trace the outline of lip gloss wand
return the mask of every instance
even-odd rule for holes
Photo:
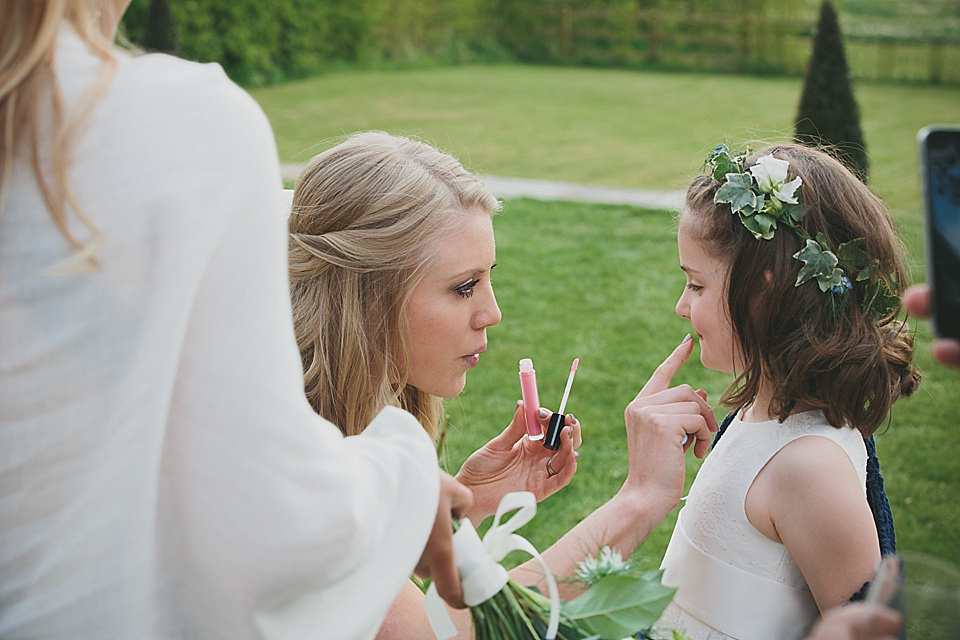
[[[579,362],[579,358],[575,358],[572,364],[570,372],[562,399],[557,413],[552,413],[546,436],[544,439],[544,447],[553,450],[559,449],[560,445],[559,439],[565,420],[564,410]]]

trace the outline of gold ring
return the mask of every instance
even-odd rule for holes
[[[546,467],[548,472],[548,477],[553,477],[551,476],[557,475],[557,472],[553,470],[551,465],[551,461],[549,458],[546,463]]]

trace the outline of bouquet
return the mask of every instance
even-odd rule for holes
[[[464,599],[471,612],[476,640],[536,639],[557,640],[620,640],[624,638],[651,638],[651,628],[673,597],[674,590],[661,584],[662,571],[639,571],[631,563],[622,561],[620,554],[606,547],[595,557],[588,557],[581,563],[574,579],[589,587],[583,594],[567,602],[560,601],[555,579],[534,547],[525,539],[514,532],[533,517],[537,508],[533,494],[525,491],[504,495],[491,527],[481,541],[469,520],[461,520],[454,536],[454,550],[464,589]],[[533,587],[521,586],[511,579],[499,562],[512,550],[525,550],[540,561],[548,586],[548,595]],[[443,640],[456,635],[456,630],[433,587],[427,592],[427,614],[437,638]],[[515,510],[516,514],[501,525],[502,515]],[[677,640],[682,637],[670,631]]]

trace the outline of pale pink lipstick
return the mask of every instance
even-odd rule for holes
[[[487,347],[486,345],[482,345],[475,353],[468,355],[461,356],[461,360],[463,360],[468,366],[470,368],[476,367],[479,362],[479,356],[486,351]]]

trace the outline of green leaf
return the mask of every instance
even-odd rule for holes
[[[607,640],[620,640],[654,624],[672,599],[675,590],[661,584],[659,578],[663,572],[657,571],[640,576],[610,575],[600,580],[584,594],[565,604],[564,613],[580,627]]]
[[[736,213],[746,207],[757,208],[757,194],[751,189],[752,183],[752,177],[747,173],[729,173],[725,175],[727,182],[719,188],[714,198],[715,203],[729,203],[733,212]]]
[[[842,272],[837,267],[838,262],[837,258],[832,252],[823,250],[818,242],[808,238],[805,242],[805,246],[792,256],[804,263],[799,272],[795,286],[799,286],[816,277],[822,291],[827,291],[832,284],[823,285],[825,281],[839,285]]]
[[[764,194],[755,192],[757,197],[757,201],[753,209],[760,212],[769,212],[768,201]],[[750,210],[749,213],[753,213]]]
[[[838,257],[847,268],[848,273],[853,274],[853,280],[858,282],[869,279],[871,270],[871,261],[869,257],[862,247],[863,239],[859,238],[839,245],[837,253]]]
[[[764,239],[768,240],[772,238],[777,227],[777,223],[775,218],[769,215],[761,213],[756,213],[752,215],[748,215],[741,212],[739,215],[742,223],[757,239]]]
[[[843,270],[836,266],[830,273],[822,274],[818,274],[817,277],[818,284],[821,291],[825,292],[829,290],[833,287],[837,287],[842,288],[842,284]],[[833,253],[825,252],[826,254],[833,255]]]
[[[731,156],[728,150],[724,149],[711,158],[710,161],[714,167],[712,175],[717,181],[722,181],[728,173],[736,173],[738,174],[743,172],[742,159]]]
[[[798,225],[802,222],[805,212],[803,205],[799,204],[783,203],[783,211],[787,215],[794,225]]]
[[[863,308],[874,311],[874,317],[878,320],[887,316],[900,304],[900,297],[891,291],[884,280],[878,280],[871,289],[867,298],[864,302]]]

